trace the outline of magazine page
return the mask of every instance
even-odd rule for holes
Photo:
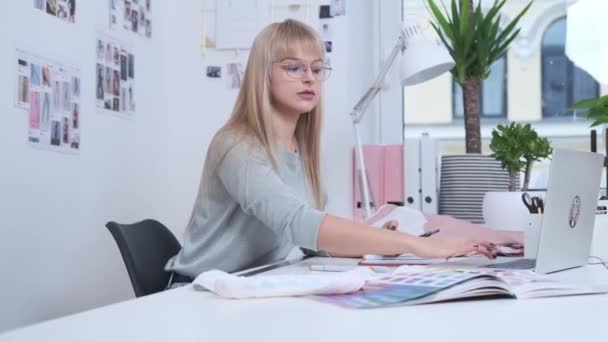
[[[601,286],[585,284],[570,283],[554,279],[548,276],[535,273],[531,271],[503,271],[495,270],[494,275],[509,285],[516,298],[521,299],[573,295],[582,294],[603,293],[608,292],[608,287],[605,285]]]
[[[327,302],[350,308],[371,308],[392,305],[402,305],[419,304],[482,295],[509,294],[507,286],[497,278],[483,272],[471,269],[467,270],[418,266],[402,266],[395,270],[391,275],[369,280],[364,286],[362,290],[351,294],[324,296],[319,299]]]

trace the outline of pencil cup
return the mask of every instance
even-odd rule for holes
[[[535,259],[537,255],[539,241],[543,214],[529,214],[528,217],[527,224],[524,231],[524,257],[526,258]]]

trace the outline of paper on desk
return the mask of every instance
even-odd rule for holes
[[[364,269],[356,269],[352,271],[332,274],[311,275],[313,274],[272,275],[253,277],[245,277],[237,276],[218,270],[214,270],[202,273],[194,280],[193,285],[196,290],[208,290],[222,297],[237,299],[270,297],[311,295],[324,294],[341,294],[355,292],[362,288],[366,280],[376,276],[372,271]]]
[[[385,223],[392,220],[395,220],[399,222],[398,231],[416,236],[420,235],[424,233],[424,227],[427,220],[421,211],[406,207],[387,205],[380,207],[376,213],[367,220],[367,223],[375,227],[380,227]]]

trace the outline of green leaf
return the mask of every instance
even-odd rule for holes
[[[434,0],[428,0],[429,6],[432,12],[433,17],[437,20],[438,25],[445,34],[449,40],[454,41],[454,33],[446,18],[436,4]]]
[[[571,106],[568,110],[584,109],[593,107],[598,105],[601,99],[597,99],[593,98],[594,99],[586,99],[578,102]]]

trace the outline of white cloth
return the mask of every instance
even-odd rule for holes
[[[216,270],[208,271],[201,274],[194,280],[193,285],[196,290],[208,290],[222,297],[238,299],[270,297],[293,296],[328,294],[339,294],[355,292],[362,288],[366,280],[376,276],[370,269],[356,269],[351,271],[332,274],[322,274],[318,275],[308,274],[284,275],[271,275],[252,277],[244,277],[232,275],[222,271]]]
[[[392,220],[395,220],[399,222],[398,231],[416,236],[420,235],[424,233],[424,226],[427,220],[422,212],[413,208],[390,205],[384,205],[379,208],[375,214],[367,220],[367,223],[375,227],[380,227],[385,223]]]

